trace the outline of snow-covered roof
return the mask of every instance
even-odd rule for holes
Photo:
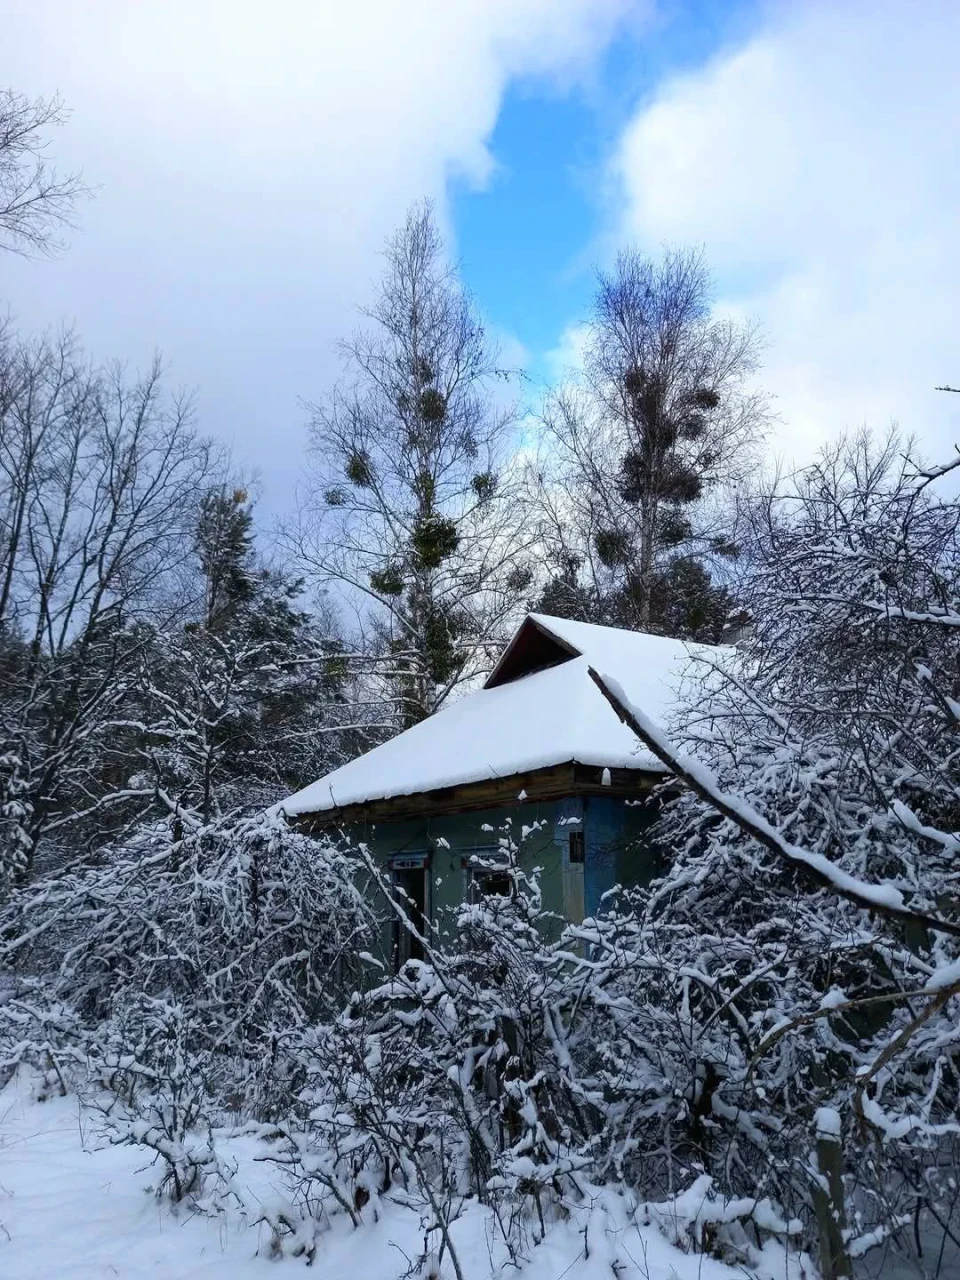
[[[693,652],[700,648],[674,639],[530,613],[514,637],[484,688],[442,708],[429,718],[285,799],[280,808],[291,816],[506,777],[565,763],[662,772],[662,764],[639,744],[631,731],[621,723],[588,675],[589,666],[616,679],[635,706],[661,725],[668,723],[677,704],[681,682]],[[514,676],[509,665],[524,651],[533,653],[529,661],[547,660],[554,664]]]

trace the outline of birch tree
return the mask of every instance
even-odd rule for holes
[[[388,674],[406,726],[431,713],[476,666],[477,657],[500,643],[519,592],[529,580],[517,485],[511,465],[513,411],[496,392],[505,377],[476,311],[448,259],[428,204],[414,207],[385,250],[385,272],[363,328],[341,346],[346,376],[325,400],[314,406],[311,433],[312,470],[309,499],[301,513],[297,547],[315,582],[338,585],[355,604],[366,602],[390,662]]]

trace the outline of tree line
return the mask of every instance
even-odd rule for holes
[[[310,410],[308,485],[285,529],[256,530],[254,505],[235,465],[198,427],[191,400],[173,395],[160,362],[140,373],[89,361],[76,335],[21,336],[9,321],[0,335],[0,493],[3,572],[0,587],[0,801],[3,881],[9,886],[142,820],[173,814],[178,827],[272,802],[432,711],[489,665],[527,608],[709,641],[721,640],[735,613],[735,491],[747,474],[767,418],[766,402],[750,387],[760,347],[754,329],[711,317],[710,278],[699,251],[672,251],[656,262],[627,250],[598,282],[582,370],[543,397],[536,450],[521,450],[516,390],[442,241],[429,203],[413,207],[385,248],[382,280],[356,331],[341,343],[342,377]],[[9,251],[50,252],[85,188],[80,175],[61,176],[46,158],[47,131],[64,119],[60,101],[33,101],[9,92],[0,99],[0,222]]]

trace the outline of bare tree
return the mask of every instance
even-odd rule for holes
[[[26,255],[52,253],[63,246],[56,233],[62,228],[71,226],[75,201],[89,192],[78,172],[61,175],[47,157],[49,131],[65,122],[68,114],[59,96],[32,99],[7,88],[0,88],[0,248]]]
[[[315,406],[312,432],[313,472],[308,504],[302,509],[297,548],[318,583],[338,583],[354,599],[371,605],[391,667],[392,685],[407,725],[427,716],[472,669],[474,655],[501,640],[508,616],[525,581],[517,477],[511,473],[513,411],[492,394],[493,384],[504,376],[468,297],[447,258],[428,203],[414,207],[385,250],[386,270],[366,326],[341,346],[350,381],[339,385],[325,402]]]
[[[757,367],[759,338],[752,326],[711,317],[711,282],[700,251],[670,251],[657,263],[630,249],[620,254],[613,273],[600,275],[581,377],[549,397],[545,414],[547,458],[539,484],[546,517],[546,537],[559,572],[552,589],[562,609],[565,589],[573,611],[590,611],[620,624],[703,636],[723,625],[724,597],[711,600],[709,565],[734,552],[729,522],[717,500],[722,487],[734,485],[746,474],[768,413],[763,397],[746,386]]]
[[[8,854],[8,879],[28,874],[41,839],[102,803],[102,783],[112,749],[108,725],[129,692],[146,628],[167,622],[184,607],[178,573],[191,548],[197,493],[212,465],[210,448],[191,428],[189,403],[165,396],[159,362],[140,378],[128,379],[121,368],[91,369],[69,335],[57,341],[9,342],[0,352],[0,694],[4,767],[0,774],[0,802],[17,796],[15,811],[3,813],[17,825],[16,849]]]

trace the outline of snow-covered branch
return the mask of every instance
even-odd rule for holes
[[[750,837],[811,877],[822,886],[866,909],[960,937],[960,923],[912,910],[905,903],[903,893],[893,884],[875,885],[851,876],[822,855],[792,844],[747,801],[722,789],[713,773],[700,762],[676,748],[656,725],[637,708],[631,705],[620,685],[610,677],[599,674],[591,667],[588,673],[618,716],[671,772],[696,794]]]

